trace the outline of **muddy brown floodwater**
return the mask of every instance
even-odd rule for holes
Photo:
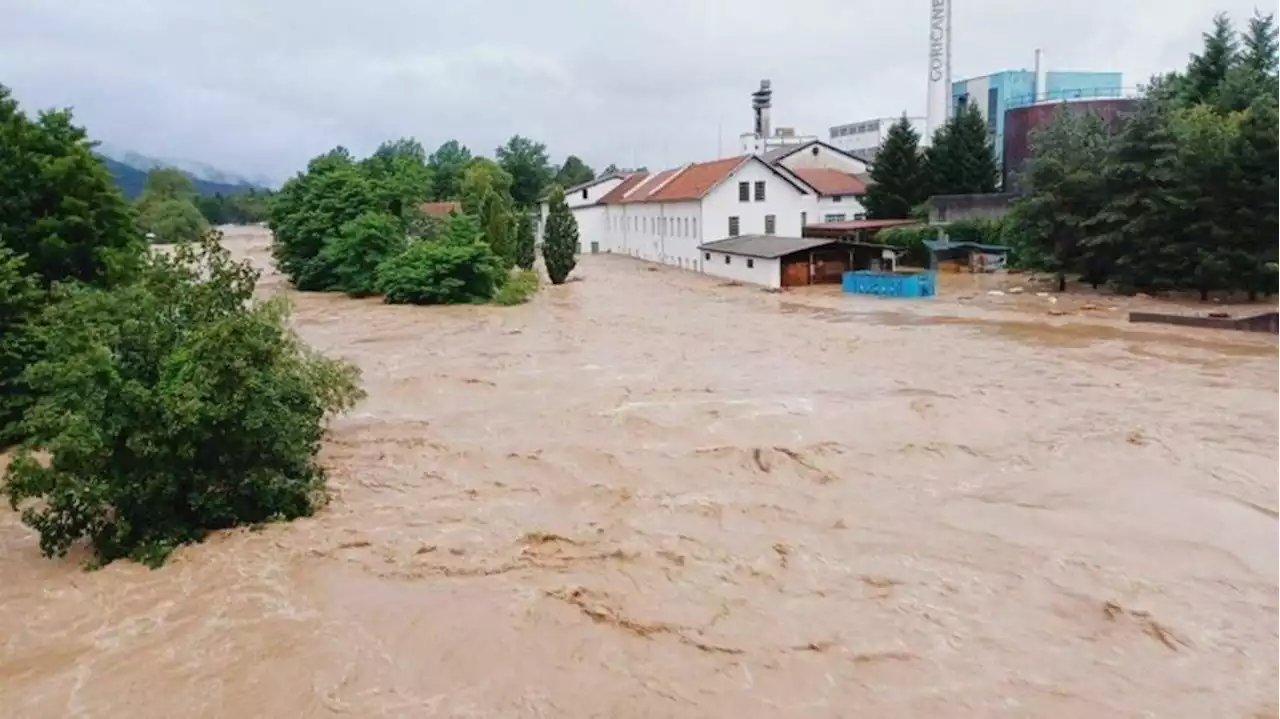
[[[119,561],[96,573],[39,556],[36,538],[5,508],[0,515],[0,714],[7,717],[1251,717],[1277,714],[1277,349],[1274,337],[1175,328],[1138,331],[1112,319],[1037,318],[962,308],[946,299],[917,304],[810,292],[771,294],[619,257],[586,257],[573,281],[521,307],[408,308],[320,295],[296,296],[296,327],[316,347],[360,364],[369,397],[335,424],[324,454],[334,501],[312,519],[229,533],[181,550],[159,571]],[[265,265],[269,239],[261,230],[235,230],[227,243]],[[285,291],[279,275],[266,276],[263,292]]]

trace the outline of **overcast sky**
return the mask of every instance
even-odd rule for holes
[[[609,163],[661,166],[712,158],[721,151],[735,154],[738,134],[751,128],[750,93],[764,77],[774,81],[774,123],[824,137],[831,125],[904,112],[923,115],[926,90],[929,0],[299,0],[0,0],[0,79],[27,108],[70,105],[95,138],[145,154],[199,160],[233,171],[285,178],[312,156],[340,143],[363,155],[384,139],[414,135],[430,150],[452,137],[486,155],[515,132],[546,143],[555,162],[572,152],[599,169]],[[1051,70],[1122,70],[1126,86],[1140,83],[1154,72],[1183,66],[1217,10],[1229,11],[1242,25],[1255,5],[1247,0],[953,0],[953,79],[1032,66],[1035,47],[1045,49]]]

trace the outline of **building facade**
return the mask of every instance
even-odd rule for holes
[[[887,137],[890,127],[901,117],[883,117],[830,127],[828,143],[841,150],[872,162]],[[922,144],[927,145],[929,139],[925,131],[926,121],[924,117],[906,117],[913,128],[921,137]]]
[[[1123,93],[1122,72],[1042,72],[1038,83],[1036,70],[1013,70],[957,81],[952,84],[952,113],[957,114],[970,105],[976,106],[986,121],[998,162],[1002,160],[1004,144],[1005,115],[1008,110],[1038,103],[1121,97]]]

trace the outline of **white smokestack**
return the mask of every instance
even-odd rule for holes
[[[1035,56],[1034,102],[1039,102],[1047,99],[1047,65],[1044,53],[1042,49],[1035,49]]]
[[[930,141],[935,132],[947,122],[951,105],[951,0],[931,0],[931,8],[929,22],[930,51],[929,58],[929,77],[927,103],[927,131]]]

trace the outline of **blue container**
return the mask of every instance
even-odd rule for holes
[[[890,297],[913,298],[934,296],[936,292],[935,272],[905,273],[888,273],[865,270],[842,273],[842,288],[844,292]]]

